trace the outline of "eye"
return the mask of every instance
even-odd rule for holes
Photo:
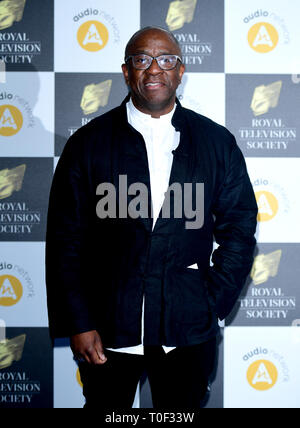
[[[174,56],[164,55],[159,58],[160,64],[165,67],[172,67],[176,62],[176,57]]]
[[[134,57],[136,65],[137,64],[138,64],[142,65],[147,63],[148,62],[148,58],[146,56],[142,55],[138,55]]]

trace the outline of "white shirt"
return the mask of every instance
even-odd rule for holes
[[[176,131],[171,122],[176,106],[176,104],[172,111],[167,114],[160,116],[160,118],[152,118],[150,115],[143,113],[136,108],[131,100],[126,104],[128,121],[143,137],[146,145],[149,169],[153,211],[153,230],[165,197],[165,193],[168,189],[171,169],[173,160],[173,156],[172,151],[176,149],[179,143],[180,137],[180,132]],[[142,322],[142,331],[141,344],[136,346],[116,349],[106,348],[113,351],[137,354],[143,355],[144,311],[144,302],[143,300]],[[166,353],[175,348],[163,346]]]

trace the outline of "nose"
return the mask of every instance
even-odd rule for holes
[[[162,72],[163,71],[159,66],[156,59],[153,59],[151,64],[149,68],[146,71],[150,74],[158,74]]]

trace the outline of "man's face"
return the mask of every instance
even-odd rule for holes
[[[151,114],[154,117],[158,117],[171,111],[174,105],[176,94],[176,90],[181,81],[185,67],[178,61],[175,68],[167,71],[160,69],[155,59],[147,70],[138,70],[133,67],[132,60],[129,60],[127,64],[123,64],[122,68],[126,83],[130,88],[133,102],[138,109],[147,114]],[[166,32],[154,29],[148,30],[139,35],[130,47],[128,55],[141,54],[141,53],[156,57],[165,54],[171,54],[180,56],[180,50],[175,42],[169,36]]]

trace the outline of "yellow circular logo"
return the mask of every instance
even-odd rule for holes
[[[4,275],[0,276],[0,306],[12,306],[19,302],[23,294],[23,290],[21,282],[15,277],[11,275]]]
[[[83,387],[82,380],[81,382],[80,372],[78,368],[76,374],[76,379],[78,383],[80,386],[81,387]]]
[[[108,41],[109,37],[109,33],[105,25],[98,21],[88,21],[81,25],[77,33],[77,38],[78,42],[82,48],[90,52],[97,52],[105,47]]]
[[[277,381],[278,377],[278,372],[276,366],[271,362],[267,360],[258,360],[249,366],[247,373],[247,379],[251,387],[257,390],[261,391],[265,391],[273,387]]]
[[[18,133],[22,127],[23,123],[23,117],[19,109],[12,105],[0,105],[0,135],[5,136],[12,136]]]
[[[277,45],[279,40],[279,36],[277,31],[275,27],[269,23],[264,22],[260,22],[251,27],[248,33],[248,40],[250,47],[254,50],[259,53],[267,53],[275,49]]]
[[[259,191],[255,193],[256,198],[258,207],[258,216],[257,220],[261,222],[268,221],[274,218],[276,215],[278,211],[279,207],[278,201],[275,196],[271,193],[267,191]]]

